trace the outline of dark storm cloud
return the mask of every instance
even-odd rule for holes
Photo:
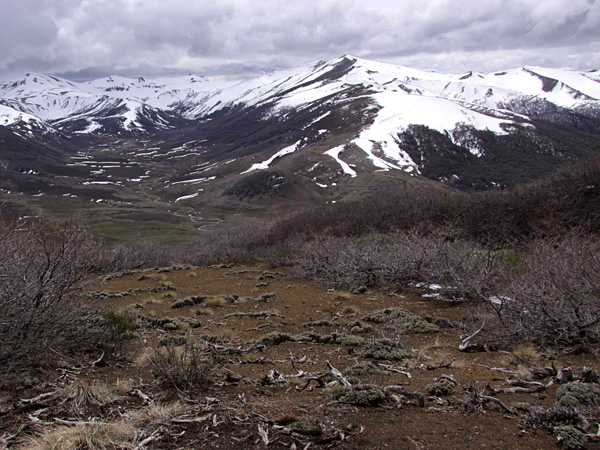
[[[355,0],[288,1],[280,0],[169,0],[0,0],[2,11],[0,18],[0,71],[42,70],[82,77],[113,73],[130,74],[187,73],[191,71],[210,74],[256,73],[295,65],[309,61],[332,58],[347,53],[391,62],[450,71],[473,69],[484,70],[527,64],[589,68],[600,66],[600,1],[592,0],[372,0],[368,2]]]

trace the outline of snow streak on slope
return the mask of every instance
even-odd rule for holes
[[[325,152],[325,153],[333,158],[338,162],[342,169],[344,173],[349,175],[353,178],[357,176],[356,172],[345,162],[340,159],[339,154],[341,152],[345,149],[343,145],[334,148]],[[322,187],[326,187],[327,186],[319,185]]]
[[[413,171],[417,166],[402,147],[398,136],[414,125],[422,125],[439,132],[477,156],[482,154],[476,142],[470,147],[464,145],[457,130],[488,130],[496,134],[506,134],[516,123],[527,126],[531,118],[513,111],[528,112],[528,102],[548,104],[600,117],[600,73],[528,66],[494,73],[447,74],[370,61],[349,56],[344,56],[333,60],[273,73],[243,82],[195,76],[156,79],[113,77],[79,83],[41,74],[28,74],[17,79],[0,81],[0,97],[4,106],[38,117],[66,130],[82,133],[111,132],[107,119],[119,129],[142,132],[172,128],[185,119],[209,119],[211,113],[243,114],[258,106],[262,118],[284,121],[291,110],[307,118],[297,128],[312,134],[319,121],[335,123],[337,111],[360,103],[360,112],[351,117],[359,132],[349,138],[344,145],[352,144],[364,152],[365,158],[377,170],[399,169]],[[265,161],[253,164],[244,173],[269,167],[282,157],[300,150],[296,144],[281,150]],[[344,167],[336,147],[327,153]],[[335,126],[324,125],[329,131],[323,139],[335,134]],[[5,113],[7,125],[15,113]],[[280,136],[282,143],[291,138]]]
[[[247,170],[241,173],[243,174],[248,173],[255,170],[265,170],[269,168],[269,167],[276,159],[292,153],[296,151],[302,141],[298,141],[298,142],[279,151],[267,160],[260,163],[255,163]]]

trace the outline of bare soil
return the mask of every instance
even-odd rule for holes
[[[173,425],[146,449],[224,449],[266,448],[258,428],[267,432],[269,448],[413,449],[485,448],[490,449],[554,449],[557,441],[548,431],[520,426],[521,414],[508,414],[492,403],[477,412],[467,413],[462,403],[466,387],[507,386],[508,375],[483,366],[525,370],[527,363],[518,368],[514,354],[499,352],[465,353],[458,351],[460,328],[443,326],[438,333],[395,335],[383,325],[373,323],[375,330],[362,336],[372,339],[383,337],[399,339],[405,347],[413,350],[413,357],[403,361],[378,361],[359,357],[346,345],[287,342],[246,353],[221,355],[213,374],[214,383],[207,392],[188,394],[162,388],[156,382],[151,368],[141,363],[145,353],[169,336],[183,336],[190,340],[213,335],[226,346],[245,349],[271,331],[295,334],[314,332],[324,335],[335,331],[336,327],[308,327],[307,322],[321,320],[344,324],[359,320],[372,311],[390,307],[404,308],[430,320],[445,319],[451,325],[471,317],[469,306],[422,296],[430,291],[415,289],[404,292],[369,291],[359,294],[335,291],[295,277],[285,269],[267,269],[263,267],[234,267],[230,268],[194,268],[160,273],[146,272],[156,278],[140,280],[140,273],[116,278],[93,287],[98,291],[116,291],[172,285],[177,290],[135,294],[104,300],[92,300],[101,306],[151,317],[192,317],[200,321],[201,327],[184,330],[141,329],[135,339],[126,342],[120,357],[107,357],[98,365],[46,372],[41,383],[0,392],[0,434],[15,432],[19,425],[26,423],[31,412],[47,406],[42,401],[28,407],[18,402],[80,379],[114,384],[119,380],[130,380],[131,390],[114,403],[93,413],[92,417],[108,420],[128,411],[144,407],[144,401],[131,393],[137,388],[156,402],[183,401],[196,416],[213,415],[208,421]],[[273,369],[284,376],[296,375],[298,369],[308,374],[327,371],[327,360],[340,371],[366,360],[379,364],[410,367],[411,377],[384,369],[379,374],[362,376],[360,382],[382,386],[401,385],[409,392],[424,393],[424,408],[411,399],[389,399],[379,406],[362,407],[334,402],[335,387],[319,387],[316,382],[301,391],[310,375],[286,378],[286,382],[271,384],[264,379]],[[555,387],[541,393],[495,394],[506,405],[522,402],[544,406],[552,406]],[[555,358],[546,356],[534,365],[580,368],[585,366],[599,368],[597,357],[590,355]],[[436,398],[428,396],[426,387],[442,374],[453,376],[459,385],[451,397]],[[172,301],[191,295],[217,296],[210,307],[200,305],[171,309]],[[269,310],[278,313],[277,317],[256,318],[227,315]],[[266,302],[248,300],[270,292],[277,295]],[[223,297],[235,294],[240,297],[233,303],[227,303]],[[39,415],[49,420],[57,416],[50,410]],[[20,448],[18,438],[11,448]],[[586,448],[600,448],[596,442]]]

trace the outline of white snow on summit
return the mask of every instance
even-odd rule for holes
[[[372,113],[359,132],[343,145],[353,145],[360,149],[377,170],[398,169],[412,171],[418,168],[399,143],[398,135],[413,125],[423,125],[447,135],[453,141],[457,127],[485,130],[500,134],[517,121],[527,125],[529,118],[513,111],[515,106],[534,100],[542,100],[563,108],[600,111],[600,71],[582,72],[569,69],[551,69],[529,66],[488,73],[447,74],[366,60],[347,55],[332,60],[272,73],[242,82],[193,75],[171,78],[130,78],[115,76],[79,83],[44,74],[30,73],[20,77],[0,79],[0,125],[8,126],[16,121],[41,123],[48,122],[60,128],[77,122],[77,133],[103,133],[103,120],[112,119],[125,131],[146,131],[148,124],[155,128],[169,128],[171,119],[179,117],[190,120],[202,119],[212,113],[228,107],[265,107],[265,117],[284,117],[290,109],[311,111],[317,107],[331,106],[330,111],[323,111],[302,129],[307,129],[330,116],[335,107],[343,107],[354,100],[365,99],[372,105]],[[298,143],[281,150],[265,161],[254,164],[243,173],[268,168],[279,159],[300,150]],[[340,159],[341,146],[325,152],[338,161],[345,173],[351,175],[357,172]],[[481,152],[474,143],[474,148],[466,147],[474,154],[480,156]]]

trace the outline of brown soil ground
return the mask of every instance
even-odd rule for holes
[[[455,328],[442,328],[438,333],[394,335],[382,325],[374,324],[375,330],[363,336],[397,338],[414,353],[408,360],[391,362],[369,360],[376,363],[409,367],[412,378],[390,371],[361,377],[361,382],[383,386],[403,385],[408,392],[421,392],[426,396],[423,408],[413,400],[396,401],[390,398],[380,406],[360,407],[334,402],[335,387],[319,387],[315,381],[308,389],[300,390],[310,375],[287,378],[285,382],[273,385],[263,382],[265,376],[274,369],[284,376],[295,375],[298,369],[310,374],[327,370],[326,360],[341,371],[366,359],[353,355],[349,346],[289,342],[239,354],[218,355],[219,362],[213,372],[214,383],[207,392],[186,394],[160,387],[143,355],[169,336],[185,336],[189,341],[201,336],[216,336],[226,346],[244,349],[270,332],[330,334],[334,328],[302,326],[310,321],[325,320],[340,324],[352,322],[375,310],[390,307],[404,308],[423,317],[456,321],[470,317],[468,306],[421,296],[429,291],[412,290],[398,293],[371,290],[361,294],[334,291],[288,274],[286,269],[269,270],[275,274],[265,279],[263,267],[237,267],[233,268],[195,268],[160,273],[146,272],[156,278],[140,280],[140,273],[119,277],[93,287],[100,291],[126,291],[132,288],[152,288],[169,283],[177,290],[128,295],[121,298],[95,300],[100,306],[152,317],[193,317],[200,321],[200,328],[174,331],[143,329],[123,347],[121,357],[105,358],[100,365],[85,368],[61,369],[48,377],[49,382],[30,387],[0,392],[0,434],[14,432],[33,410],[49,406],[40,401],[28,408],[16,399],[30,398],[76,380],[101,381],[111,385],[126,379],[129,386],[152,397],[153,401],[167,403],[179,398],[196,416],[213,415],[208,421],[172,425],[146,449],[235,449],[266,448],[259,434],[259,427],[267,431],[270,449],[310,448],[371,449],[541,449],[556,448],[556,439],[546,430],[519,426],[520,415],[507,413],[491,403],[477,412],[467,413],[461,401],[467,387],[507,386],[505,373],[490,370],[484,366],[524,370],[524,365],[517,366],[515,354],[499,352],[463,353],[457,350],[461,332]],[[93,412],[90,416],[110,420],[129,410],[143,408],[145,404],[128,390],[113,404]],[[553,405],[554,388],[537,394],[494,394],[508,406],[521,401],[543,406]],[[213,306],[191,306],[174,309],[170,306],[175,299],[199,294],[220,297],[235,294],[240,297],[234,304],[212,299]],[[585,355],[556,359],[543,358],[532,365],[580,368],[587,366],[598,368],[597,357]],[[453,375],[459,385],[451,397],[428,398],[426,387],[442,374]],[[280,316],[259,319],[228,314],[274,310]],[[257,298],[268,291],[278,295],[266,302],[248,301],[246,297]],[[50,409],[39,416],[54,417]],[[600,448],[599,444],[590,444],[588,449]],[[10,409],[10,404],[22,406],[17,410]],[[18,438],[13,448],[20,448]]]

